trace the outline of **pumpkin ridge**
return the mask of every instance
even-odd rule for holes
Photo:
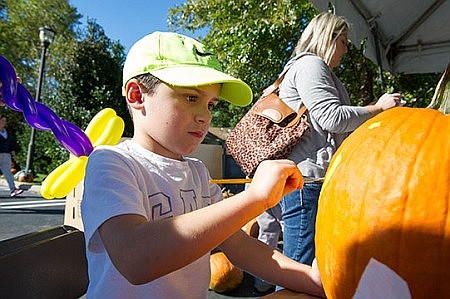
[[[345,139],[343,143],[350,142],[350,143],[346,148],[345,152],[333,155],[330,165],[338,163],[346,163],[354,157],[358,155],[358,147],[352,145],[351,141]],[[322,196],[318,200],[323,202],[326,201],[327,210],[321,210],[321,204],[318,208],[318,214],[324,214],[323,218],[326,220],[329,217],[325,216],[331,213],[335,214],[338,213],[334,208],[335,204],[335,199],[332,197],[326,197]],[[350,178],[344,177],[339,172],[335,173],[329,172],[327,171],[324,182],[324,186],[330,181],[333,185],[335,181],[340,181],[348,179]],[[315,239],[320,238],[324,240],[332,240],[339,237],[339,230],[329,230],[326,235],[323,236],[317,233]],[[316,246],[316,250],[332,251],[332,248],[327,248],[332,246],[330,242],[330,246],[325,247],[321,247]],[[335,226],[336,223],[329,222],[327,226],[331,227]],[[332,298],[331,294],[327,294],[328,297]],[[341,158],[344,159],[341,161],[337,161]],[[328,275],[332,276],[333,272]],[[328,261],[324,261],[325,265]],[[331,217],[335,219],[335,216]]]
[[[436,154],[436,159],[440,158],[445,160],[437,163],[436,162],[433,168],[439,169],[440,175],[429,181],[435,183],[430,188],[429,198],[432,200],[436,197],[445,198],[442,202],[442,206],[436,207],[437,213],[433,214],[440,219],[434,220],[436,221],[440,220],[439,228],[441,229],[436,234],[440,236],[436,242],[438,245],[439,250],[434,261],[430,261],[430,266],[439,270],[439,279],[435,282],[434,291],[438,294],[443,294],[444,291],[442,286],[446,284],[450,278],[450,276],[444,267],[438,267],[441,265],[448,265],[450,262],[450,257],[448,251],[450,248],[450,243],[448,240],[450,228],[449,202],[450,198],[450,192],[443,194],[435,194],[435,190],[440,190],[441,185],[446,186],[450,185],[450,174],[447,167],[444,165],[450,165],[450,146],[438,148],[437,150],[432,151]],[[434,119],[430,120],[430,126],[431,130],[427,132],[427,136],[422,137],[425,141],[422,148],[418,153],[419,161],[429,159],[426,154],[431,151],[426,148],[434,148],[435,141],[441,139],[441,131],[445,132],[446,124],[447,126],[447,132],[450,132],[450,126],[445,122],[445,118],[439,113],[435,113]],[[442,141],[447,141],[449,145],[450,145],[450,139],[443,137]],[[441,149],[448,150],[441,153]]]
[[[402,249],[408,251],[408,237],[406,234],[409,223],[407,217],[413,213],[409,212],[414,209],[415,202],[408,196],[409,192],[408,191],[406,195],[401,197],[403,203],[402,206],[403,208],[401,212],[400,212],[402,216],[400,228],[399,227],[400,235],[399,246],[394,251],[397,255],[395,259],[397,262],[401,260],[400,257],[402,254]],[[412,178],[416,174],[417,164],[422,159],[413,159],[415,160],[410,162],[405,171],[405,177]],[[418,153],[423,152],[426,143],[430,135],[430,131],[426,130],[424,135],[420,138],[420,142],[416,142],[418,148],[414,152]],[[396,269],[400,269],[396,273],[401,273],[407,271],[409,265],[403,265],[399,263],[395,265],[387,265],[390,267]],[[416,113],[411,113],[411,118],[420,119],[420,114],[419,110],[412,110]],[[411,189],[411,178],[405,182],[408,190]],[[433,128],[433,126],[427,125],[428,128]],[[414,120],[410,123],[414,124]],[[411,130],[408,128],[407,132]],[[410,126],[414,128],[414,125]]]
[[[448,192],[445,198],[445,202],[447,202],[446,209],[447,216],[445,223],[445,230],[443,238],[444,240],[441,249],[442,254],[441,255],[445,261],[441,264],[444,264],[450,260],[450,253],[448,249],[450,248],[450,240],[449,242],[450,236],[450,192]],[[448,270],[441,266],[440,271],[441,282],[447,283],[450,279],[449,278]],[[450,172],[445,170],[445,163],[443,163],[441,173],[446,174],[447,179],[443,178],[443,185],[450,186]],[[447,158],[447,164],[450,165],[450,145],[441,148],[448,150],[442,155]],[[445,119],[442,123],[444,128],[444,132],[450,132],[450,121],[445,122]],[[447,143],[450,143],[450,138],[447,138]],[[446,119],[450,117],[449,115],[446,115]],[[441,287],[442,287],[443,283],[440,283]]]
[[[402,208],[398,211],[401,216],[398,229],[392,230],[398,233],[398,241],[391,246],[391,258],[385,258],[385,264],[392,269],[398,269],[397,273],[407,273],[409,268],[411,268],[411,263],[402,262],[401,256],[408,254],[411,250],[411,234],[407,233],[410,222],[414,217],[416,211],[418,210],[416,201],[408,195],[410,190],[414,189],[415,183],[414,178],[420,168],[420,164],[423,159],[419,158],[422,154],[427,146],[426,142],[430,140],[431,131],[427,128],[434,128],[434,119],[425,123],[418,129],[414,123],[414,119],[418,119],[418,110],[413,110],[409,118],[405,123],[412,124],[408,127],[403,128],[405,133],[413,131],[413,138],[405,144],[412,152],[417,153],[413,159],[407,155],[403,155],[404,166],[404,170],[398,173],[402,176],[395,178],[395,184],[400,185],[404,184],[407,188],[402,191],[395,199],[397,206]],[[414,142],[414,136],[418,136],[423,132],[419,139]],[[392,146],[387,146],[387,148],[392,148]],[[408,180],[402,180],[404,178],[408,178]],[[395,137],[394,133],[391,137]],[[384,158],[380,160],[386,161]],[[392,257],[393,253],[396,257]],[[397,141],[393,140],[394,144]]]
[[[392,154],[384,152],[384,148],[389,147],[392,142],[396,142],[397,137],[403,129],[405,123],[408,123],[409,119],[414,117],[414,113],[402,113],[395,118],[395,122],[390,118],[389,128],[396,133],[385,138],[377,138],[377,134],[370,132],[367,134],[361,134],[362,136],[364,145],[369,148],[376,143],[376,152],[370,154],[369,162],[375,163],[380,160],[384,161],[385,160],[384,156]],[[373,201],[363,201],[361,205],[361,211],[359,217],[360,220],[357,226],[360,229],[370,232],[370,236],[376,235],[377,229],[367,223],[367,219],[372,220],[372,222],[376,221],[375,225],[380,224],[382,230],[384,222],[380,223],[379,217],[372,217],[367,211],[372,210],[375,205]],[[355,258],[357,262],[354,265],[355,269],[351,272],[356,276],[351,278],[355,285],[355,291],[361,276],[371,257],[378,259],[380,258],[376,256],[369,256],[366,254],[362,254],[364,247],[356,246]],[[374,173],[362,181],[366,181],[366,186],[363,194],[360,195],[364,198],[372,197],[371,191],[381,179],[386,180],[384,176]],[[367,124],[367,128],[370,128],[372,124],[379,122],[381,127],[385,126],[384,121],[378,120],[378,117],[374,117],[372,122]],[[365,240],[369,237],[358,233],[358,244],[365,244]],[[401,232],[396,239],[396,247],[400,248]],[[392,260],[398,260],[398,252],[396,256]],[[401,108],[399,112],[403,112],[405,108]],[[386,202],[380,200],[380,204],[384,204]],[[388,114],[390,112],[385,110],[384,114]],[[376,130],[379,128],[369,129],[370,130]],[[368,135],[371,133],[375,136]],[[360,265],[366,265],[363,267]]]

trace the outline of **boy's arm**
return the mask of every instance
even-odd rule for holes
[[[263,243],[255,238],[248,236],[244,231],[240,230],[222,243],[220,247],[234,265],[252,274],[270,282],[301,293],[306,293],[317,296],[325,297],[318,270],[316,266],[312,267],[297,262],[289,258],[278,251]]]
[[[152,222],[147,222],[143,216],[135,215],[122,215],[111,218],[102,224],[99,229],[100,235],[107,251],[116,268],[133,284],[142,284],[153,280],[183,267],[199,258],[217,246],[237,231],[250,220],[276,204],[282,196],[302,186],[302,177],[295,163],[287,160],[263,162],[258,169],[249,188],[245,191],[229,199],[189,213],[171,218]]]

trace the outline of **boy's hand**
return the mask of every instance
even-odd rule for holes
[[[255,199],[263,201],[265,203],[266,209],[270,208],[276,205],[283,196],[303,187],[303,177],[297,166],[293,161],[287,160],[265,160],[258,167],[247,191],[251,192]]]

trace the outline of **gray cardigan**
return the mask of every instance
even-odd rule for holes
[[[291,59],[284,68],[291,66],[280,85],[280,98],[292,108],[297,111],[303,102],[308,110],[308,121],[311,127],[305,134],[301,142],[294,149],[292,153],[288,158],[296,162],[305,179],[323,178],[333,155],[346,137],[360,125],[370,118],[370,113],[363,107],[351,106],[348,94],[342,83],[322,59],[314,55],[301,56],[298,60]]]

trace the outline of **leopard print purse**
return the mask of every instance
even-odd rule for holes
[[[229,152],[243,171],[248,177],[252,177],[258,165],[264,160],[284,159],[291,153],[295,145],[299,143],[304,133],[309,127],[306,114],[307,109],[303,104],[298,112],[294,111],[278,97],[279,86],[287,70],[269,87],[265,90],[263,94],[238,123],[230,133],[226,141],[227,148]]]

